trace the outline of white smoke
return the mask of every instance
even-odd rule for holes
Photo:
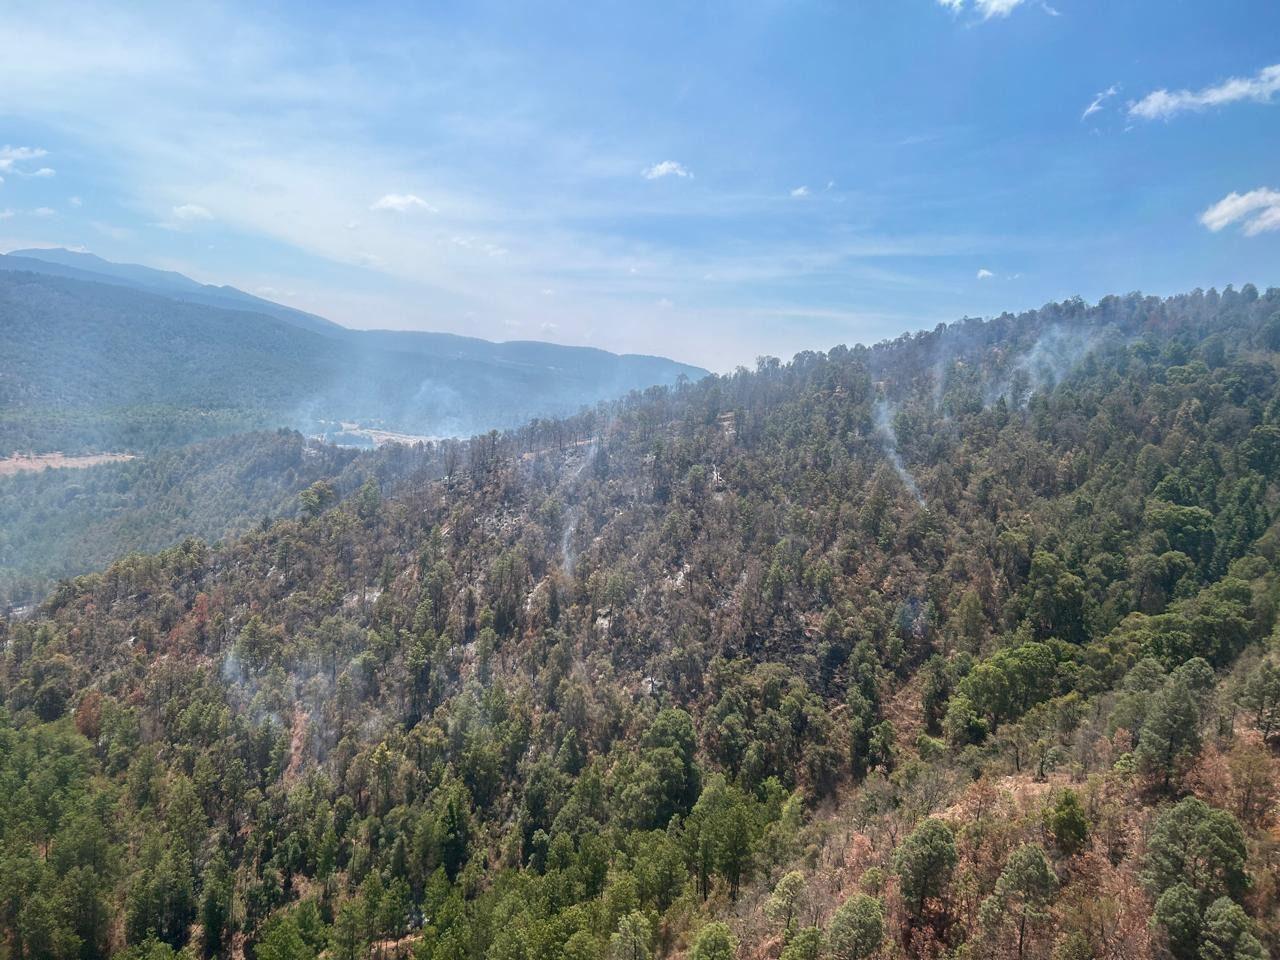
[[[882,398],[877,400],[874,406],[874,412],[877,428],[882,437],[885,455],[907,489],[923,508],[924,499],[913,477],[903,463],[899,453],[896,432],[892,424],[892,417],[888,402]]]
[[[987,391],[986,401],[988,406],[1003,396],[1015,407],[1023,405],[1032,393],[1050,390],[1076,369],[1098,344],[1099,335],[1096,331],[1055,325],[1046,330],[1037,340],[1030,350],[1018,357],[1004,376],[991,384]]]
[[[567,501],[566,512],[563,521],[563,530],[561,538],[561,549],[562,567],[566,575],[572,575],[576,559],[576,552],[573,546],[573,537],[576,532],[579,516],[579,506],[575,492],[582,474],[594,460],[599,444],[599,437],[595,435],[587,446],[581,462],[562,484],[562,489]]]

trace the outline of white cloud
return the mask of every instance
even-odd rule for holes
[[[803,198],[808,197],[810,193],[809,189],[805,184],[794,189],[790,193],[791,197],[796,198]]]
[[[47,167],[43,167],[30,174],[30,176],[42,178],[50,178],[55,176],[56,172],[53,168]]]
[[[1025,0],[973,0],[972,7],[981,17],[984,21],[999,17],[1006,17],[1025,2]],[[965,8],[966,0],[936,0],[940,5],[955,14],[962,12]],[[1059,12],[1047,4],[1042,4],[1046,13],[1052,16],[1058,16]]]
[[[0,220],[3,220],[11,218],[14,216],[14,212],[10,209],[0,210]]]
[[[669,176],[674,176],[682,178],[693,178],[693,174],[680,163],[671,159],[657,163],[641,172],[645,179],[654,180]]]
[[[0,171],[7,171],[14,170],[17,163],[42,157],[47,155],[47,151],[41,148],[23,147],[15,147],[7,145],[0,148]]]
[[[206,208],[197,204],[188,203],[173,207],[172,212],[173,216],[181,221],[205,221],[214,219],[212,213]]]
[[[386,210],[405,213],[417,210],[421,210],[431,213],[438,213],[437,209],[416,195],[412,194],[397,194],[391,193],[383,196],[371,205],[370,210]]]
[[[1259,188],[1244,194],[1233,192],[1204,211],[1200,217],[1200,222],[1212,232],[1218,232],[1236,222],[1244,222],[1243,231],[1247,237],[1280,228],[1280,191],[1268,188]]]
[[[68,198],[68,205],[74,208],[78,208],[82,206],[82,199],[78,196],[72,196]]]
[[[1280,63],[1262,69],[1254,77],[1229,79],[1219,84],[1196,91],[1184,90],[1171,92],[1165,89],[1155,91],[1138,101],[1130,104],[1128,115],[1145,119],[1167,119],[1181,112],[1201,110],[1247,100],[1267,104],[1280,89]]]
[[[32,212],[35,216],[43,218],[48,218],[56,216],[56,211],[48,207],[40,207],[33,210]]]
[[[1095,98],[1084,111],[1081,117],[1082,121],[1094,114],[1102,110],[1104,102],[1118,93],[1119,89],[1118,85],[1112,85],[1108,89],[1097,94]]]
[[[996,17],[1006,17],[1015,9],[1022,4],[1025,0],[974,0],[974,5],[978,12],[982,14],[984,20]]]
[[[995,274],[991,270],[984,268],[977,270],[976,279],[981,280],[994,278]]]
[[[1280,229],[1280,204],[1276,204],[1263,211],[1249,223],[1246,229],[1246,235],[1253,236],[1259,233]]]

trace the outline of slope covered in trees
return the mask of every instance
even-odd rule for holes
[[[324,323],[303,325],[284,307],[266,314],[252,298],[223,295],[195,298],[182,287],[123,284],[119,278],[24,258],[0,258],[0,457],[16,451],[147,451],[244,430],[291,427],[313,434],[344,420],[416,435],[457,436],[523,423],[533,416],[562,415],[636,389],[702,376],[706,371],[666,359],[539,343],[500,344],[439,334],[354,331]]]
[[[213,550],[195,541],[63,585],[31,620],[1,625],[0,698],[0,919],[10,957],[195,956],[286,958],[786,957],[1259,958],[1280,946],[1277,822],[1280,651],[1277,647],[1280,291],[1248,288],[1162,299],[1133,296],[958,324],[870,348],[843,348],[627,399],[588,413],[437,448],[417,480],[385,498],[372,483],[330,511],[312,496],[305,511]]]
[[[144,458],[81,469],[57,469],[0,477],[0,608],[25,605],[45,595],[53,581],[99,569],[131,552],[162,550],[194,535],[212,543],[243,532],[274,517],[297,515],[301,508],[299,495],[314,484],[328,484],[334,501],[355,491],[368,478],[391,490],[405,476],[435,458],[418,446],[393,445],[366,452],[309,441],[296,432],[284,430],[229,436],[156,453]]]
[[[177,272],[155,269],[139,265],[113,263],[89,253],[56,248],[48,249],[14,249],[0,259],[0,269],[16,270],[129,287],[172,299],[271,316],[301,328],[332,335],[343,333],[343,328],[326,319],[251,295],[232,287],[201,284]]]

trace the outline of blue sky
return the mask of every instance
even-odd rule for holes
[[[448,330],[498,339],[530,338],[664,354],[722,371],[760,356],[879,339],[961,317],[1034,307],[1066,296],[1280,282],[1280,5],[1271,0],[945,0],[521,3],[287,4],[106,4],[9,1],[0,41],[0,250],[36,245],[78,246],[106,257],[177,269],[207,282],[227,283],[358,326]]]

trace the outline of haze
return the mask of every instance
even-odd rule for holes
[[[374,4],[355,12],[322,4],[282,4],[270,16],[250,5],[8,3],[0,39],[0,249],[60,245],[229,284],[354,326],[464,332],[492,339],[539,339],[664,355],[717,370],[839,342],[869,342],[954,319],[1133,289],[1161,294],[1264,276],[1280,252],[1280,180],[1277,176],[1280,8],[1272,4],[1083,3],[1078,0],[913,0],[890,4],[773,3],[608,5]]]

